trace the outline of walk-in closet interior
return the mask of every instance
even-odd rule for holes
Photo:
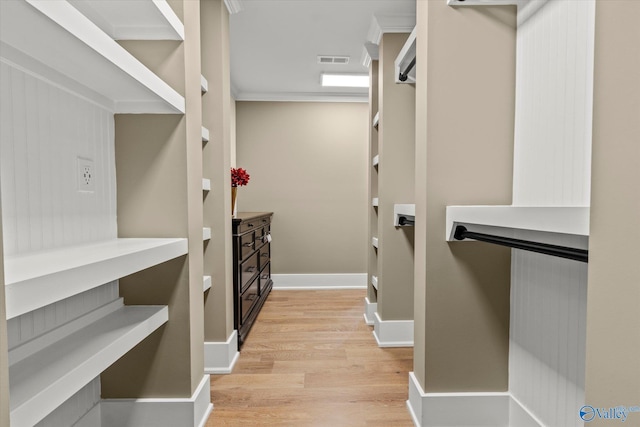
[[[234,29],[232,25],[268,16],[266,0],[0,0],[0,427],[200,427],[216,425],[212,378],[230,378],[265,304],[294,290],[316,295],[341,288],[363,297],[362,320],[357,299],[355,314],[377,351],[406,346],[405,365],[414,357],[401,412],[420,427],[558,427],[640,425],[640,167],[640,0],[421,0],[384,3],[358,46],[370,86],[357,92],[296,93],[293,87],[262,98],[233,74],[233,39],[261,46],[268,34]],[[269,4],[310,9],[309,28],[327,12],[325,0],[269,0]],[[230,169],[241,166],[251,173],[251,184],[239,191],[238,210],[233,213]],[[331,350],[353,337],[346,326],[330,344],[290,344],[302,352]],[[270,61],[284,58],[263,49],[251,59],[252,68],[268,75]],[[279,364],[254,352],[248,358],[258,369],[271,370]],[[266,387],[255,374],[242,383],[248,393]],[[347,15],[365,2],[344,0],[343,11]],[[287,42],[313,44],[301,34],[287,34]],[[312,52],[310,61],[321,63],[324,52]],[[323,58],[348,64],[348,55]],[[321,321],[303,318],[298,329]]]

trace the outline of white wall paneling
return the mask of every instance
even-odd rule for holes
[[[4,251],[7,256],[116,237],[116,200],[113,114],[69,92],[2,62],[0,68],[2,89],[0,121],[0,166],[3,203]],[[78,158],[93,160],[95,184],[93,192],[78,192]]]
[[[584,401],[587,277],[587,264],[518,250],[512,250],[512,276],[511,297],[509,387],[511,394],[516,398],[546,426],[569,427],[583,425],[577,413]],[[576,239],[587,239],[567,235],[565,245],[576,245]]]
[[[591,127],[592,120],[595,6],[595,0],[573,1],[551,1],[531,0],[520,7],[518,12],[516,86],[516,111],[514,157],[514,181],[513,204],[521,206],[588,206],[590,199]]]

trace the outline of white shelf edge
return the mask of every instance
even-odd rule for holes
[[[399,220],[401,216],[406,217],[415,218],[415,204],[394,204],[394,226],[404,226],[399,224]]]
[[[378,290],[378,280],[377,276],[372,276],[371,281],[372,286],[377,290]]]
[[[373,119],[372,126],[376,129],[378,129],[379,121],[379,112],[377,112],[374,117]]]
[[[446,206],[446,241],[455,241],[453,236],[456,225],[471,224],[512,229],[583,236],[589,236],[589,207],[581,206],[556,207],[550,206],[537,206],[533,207],[519,206]]]
[[[203,276],[203,292],[205,292],[212,287],[212,280],[211,276]]]
[[[186,254],[188,250],[187,239],[181,238],[155,239],[149,238],[124,238],[61,248],[51,250],[5,257],[5,283],[7,320],[18,316],[142,270]]]
[[[68,77],[78,85],[90,88],[113,102],[110,106],[117,113],[185,113],[185,101],[183,97],[122,47],[67,1],[25,0],[23,1],[2,2],[3,9],[1,26],[1,40],[8,45],[27,54],[55,71]],[[74,55],[74,61],[67,60],[65,55]],[[96,82],[95,74],[101,75],[101,79]],[[57,49],[51,49],[50,45],[55,45]]]
[[[379,206],[379,197],[378,199],[377,197],[372,199],[372,206],[376,207]]]
[[[168,320],[168,306],[124,306],[23,360],[9,367],[11,409],[10,418],[13,425],[35,425],[65,401],[153,332]]]
[[[209,141],[210,135],[209,130],[203,126],[201,130],[202,134],[202,142],[205,143]]]
[[[417,27],[414,27],[403,47],[394,61],[395,71],[395,82],[399,84],[407,84],[416,82],[415,76],[416,70],[415,64],[413,68],[409,73],[406,81],[400,81],[399,76],[401,72],[405,69],[416,55],[416,43]]]
[[[201,93],[203,93],[203,94],[208,92],[208,82],[206,78],[202,75],[201,76]]]
[[[372,237],[372,246],[376,248],[378,248],[379,242],[378,238],[376,237]]]
[[[203,230],[203,241],[210,240],[212,235],[212,232],[210,227],[204,227]]]
[[[210,191],[211,189],[211,183],[210,179],[204,178],[202,180],[202,187],[203,191]]]
[[[157,7],[158,10],[166,20],[168,24],[175,32],[178,40],[184,41],[185,37],[184,25],[180,19],[175,13],[171,7],[166,0],[152,0],[153,4]]]
[[[379,165],[379,155],[375,155],[377,156],[374,156],[372,162],[372,166],[375,167]]]

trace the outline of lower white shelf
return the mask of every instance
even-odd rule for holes
[[[378,199],[377,197],[372,199],[372,206],[376,207],[379,206],[379,197]]]
[[[211,183],[210,179],[204,178],[202,180],[202,187],[203,191],[210,191],[211,189]]]
[[[212,284],[212,280],[211,276],[204,276],[203,279],[203,292],[204,292],[211,288]]]
[[[394,226],[413,226],[415,219],[415,204],[394,204]]]
[[[202,127],[201,131],[202,133],[202,142],[205,143],[209,141],[210,135],[208,128]]]
[[[378,246],[379,242],[377,237],[372,237],[372,246],[376,248],[378,248]]]
[[[378,290],[378,280],[377,276],[372,276],[371,281],[372,286],[377,290]]]
[[[457,225],[478,225],[488,227],[498,227],[503,229],[524,230],[546,233],[556,233],[583,236],[589,236],[589,230],[590,208],[583,206],[553,206],[547,207],[541,206],[487,206],[446,206],[446,240],[451,241],[455,240],[453,236]]]
[[[121,306],[117,309],[63,338],[10,365],[9,369],[10,389],[10,412],[11,424],[17,426],[30,426],[36,424],[163,324],[168,321],[168,308],[164,306]]]

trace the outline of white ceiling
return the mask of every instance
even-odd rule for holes
[[[363,64],[365,42],[378,42],[380,26],[386,30],[394,26],[408,32],[415,24],[416,0],[232,0],[233,4],[242,10],[230,16],[230,44],[232,89],[237,100],[326,100],[344,101],[355,100],[366,101],[368,90],[351,88],[323,88],[320,84],[321,72],[352,73],[368,73],[368,69]],[[349,65],[318,64],[317,55],[350,56]]]

